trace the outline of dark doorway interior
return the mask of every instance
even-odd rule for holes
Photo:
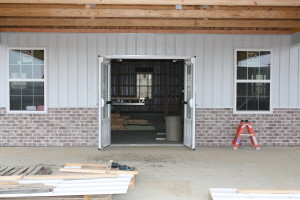
[[[111,83],[112,111],[112,130],[111,134],[112,138],[112,144],[181,144],[183,141],[166,141],[166,134],[164,116],[183,116],[184,82],[184,60],[123,60],[118,59],[111,62]]]

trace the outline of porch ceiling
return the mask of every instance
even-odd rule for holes
[[[290,34],[294,32],[300,31],[300,1],[298,0],[232,0],[126,0],[0,0],[0,31],[40,31],[55,32],[143,32],[198,33],[257,33],[261,34],[278,33]]]

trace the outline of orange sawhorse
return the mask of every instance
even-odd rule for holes
[[[256,136],[254,132],[252,123],[250,121],[246,120],[241,120],[241,121],[237,129],[235,137],[232,143],[233,148],[234,150],[238,149],[242,136],[249,136],[250,138],[251,143],[253,147],[255,147],[256,150],[260,150],[260,147],[257,141]],[[248,133],[246,134],[244,134],[245,128],[246,128]]]

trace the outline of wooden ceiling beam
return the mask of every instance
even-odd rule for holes
[[[80,26],[85,27],[83,26],[92,27],[103,26],[116,27],[120,26],[133,27],[139,26],[162,27],[166,26],[173,27],[195,27],[196,20],[189,20],[185,19],[181,20],[173,19],[168,20],[162,19],[149,20],[143,19],[126,19],[122,18],[118,19],[106,19],[108,18],[102,19],[48,19],[50,18],[45,19],[39,18],[40,19],[34,18],[29,19],[27,18],[0,18],[0,26],[56,26],[54,27],[63,26],[69,26],[73,27]]]
[[[126,4],[149,5],[204,5],[218,5],[239,6],[300,6],[300,0],[183,0],[127,0],[0,0],[0,3],[23,3],[46,4]]]
[[[235,27],[244,28],[293,28],[300,27],[300,20],[250,20],[196,20],[196,27],[222,27],[231,28]]]
[[[69,9],[47,8],[0,8],[0,16],[5,17],[15,17],[13,16],[22,17],[84,17],[119,18],[209,18],[213,19],[220,18],[218,19],[225,18],[240,19],[244,18],[257,19],[300,19],[300,9],[284,10],[220,10],[216,9],[204,10],[151,10],[129,9]]]
[[[224,6],[226,5],[220,6],[212,6],[192,5],[183,5],[182,8],[184,10],[205,10],[209,9],[232,10],[284,10],[299,9],[298,7],[286,6]],[[172,5],[130,5],[112,4],[114,5],[108,4],[96,4],[91,8],[96,9],[131,9],[154,10],[172,10],[176,9],[176,6]],[[90,4],[20,4],[2,3],[0,6],[2,8],[55,8],[66,9],[70,8],[77,9],[85,8],[86,5],[92,5]]]
[[[146,29],[128,28],[124,29],[116,28],[118,29],[104,28],[93,29],[85,28],[76,28],[78,29],[71,28],[73,29],[67,28],[1,28],[0,26],[0,32],[35,32],[58,33],[166,33],[179,34],[177,33],[184,34],[290,34],[294,33],[290,30],[210,30],[212,29],[206,30],[201,30],[181,29]]]
[[[0,26],[5,27],[3,26],[10,27],[14,26],[25,27],[90,27],[195,27],[193,28],[202,27],[214,27],[218,28],[221,27],[232,28],[236,27],[247,28],[300,28],[300,20],[289,20],[291,21],[283,20],[207,20],[185,19],[119,19],[78,19],[65,19],[33,18],[0,18]]]

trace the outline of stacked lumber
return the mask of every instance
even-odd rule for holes
[[[52,172],[51,171],[50,169],[43,166],[39,166],[40,165],[36,166],[0,166],[0,176],[11,176],[28,175],[44,174],[48,174]]]
[[[47,175],[29,175],[7,176],[1,176],[0,183],[0,199],[41,199],[46,200],[50,199],[61,200],[80,200],[111,200],[113,194],[126,194],[128,189],[132,189],[135,181],[135,177],[138,173],[136,168],[129,168],[135,170],[131,171],[126,171],[111,168],[112,160],[108,164],[77,164],[71,163],[67,164],[62,168],[60,170],[61,172],[57,174]]]
[[[130,116],[122,116],[119,114],[111,114],[111,130],[125,130],[125,126],[128,125],[145,125],[149,123],[149,121],[148,120],[140,119],[131,119]]]
[[[300,200],[300,189],[238,189],[234,188],[230,189],[215,188],[211,188],[209,192],[209,199],[212,200],[220,200],[237,199],[241,200],[245,199],[258,200],[279,200],[277,199],[286,200],[291,199],[296,200]]]

